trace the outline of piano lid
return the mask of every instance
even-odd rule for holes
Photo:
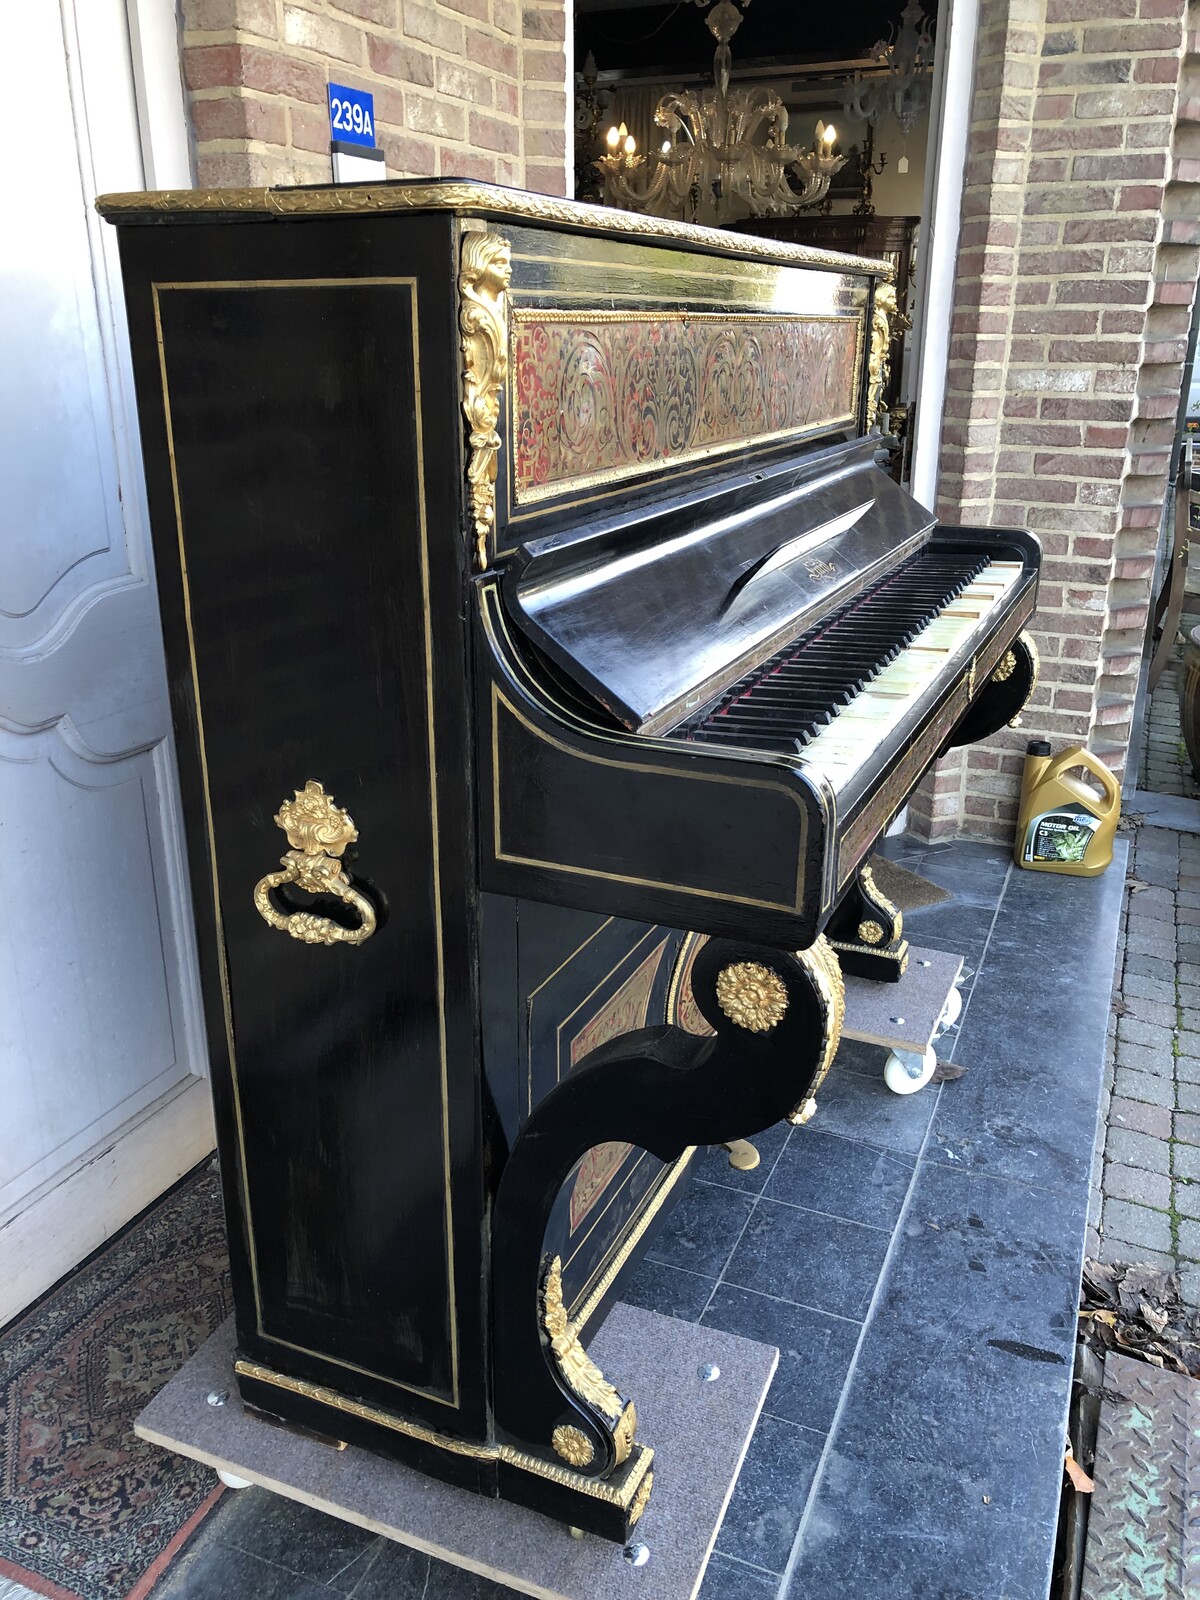
[[[873,463],[879,441],[868,439],[841,448],[797,469],[762,477],[752,490],[712,496],[693,505],[689,517],[655,518],[566,541],[549,537],[523,547],[524,566],[505,594],[521,628],[570,678],[631,730],[653,734],[672,726],[793,636],[912,552],[928,537],[936,519]]]

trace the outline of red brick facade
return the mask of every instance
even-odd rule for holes
[[[329,181],[327,86],[330,79],[374,93],[380,143],[390,176],[464,176],[559,194],[568,193],[565,0],[346,0],[182,0],[184,71],[192,113],[198,183],[203,186]]]
[[[939,512],[947,521],[1027,525],[1041,536],[1046,558],[1035,631],[1042,676],[1021,728],[945,759],[925,783],[911,810],[918,827],[935,838],[962,831],[1011,837],[1025,741],[1032,735],[1088,745],[1120,772],[1125,764],[1200,249],[1196,180],[1200,175],[1200,103],[1195,86],[1198,6],[1185,0],[982,0],[944,424]]]

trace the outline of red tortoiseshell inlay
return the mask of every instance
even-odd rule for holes
[[[645,1025],[654,982],[665,945],[663,940],[616,993],[570,1042],[570,1059],[572,1067],[602,1043]],[[572,1235],[591,1212],[633,1148],[631,1144],[612,1142],[593,1147],[582,1159],[571,1193],[569,1225]]]
[[[778,438],[814,433],[855,420],[858,404],[860,320],[855,316],[680,315],[553,312],[518,309],[513,312],[511,371],[515,494],[518,500],[626,477],[695,457]]]

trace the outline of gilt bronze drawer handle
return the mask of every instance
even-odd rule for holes
[[[291,848],[280,860],[284,870],[263,876],[254,889],[254,904],[267,924],[307,944],[362,944],[375,930],[377,916],[369,900],[354,888],[339,862],[345,848],[359,837],[349,813],[337,806],[318,781],[309,780],[292,800],[285,801],[273,820],[284,830]],[[353,929],[309,911],[281,913],[270,900],[271,891],[291,882],[310,893],[332,895],[354,908],[360,919],[359,926]]]

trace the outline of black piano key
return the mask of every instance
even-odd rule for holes
[[[988,564],[976,554],[936,553],[920,551],[907,564],[843,604],[725,692],[720,701],[679,731],[682,736],[765,749],[800,749],[889,664],[898,658],[924,628],[936,619]]]

